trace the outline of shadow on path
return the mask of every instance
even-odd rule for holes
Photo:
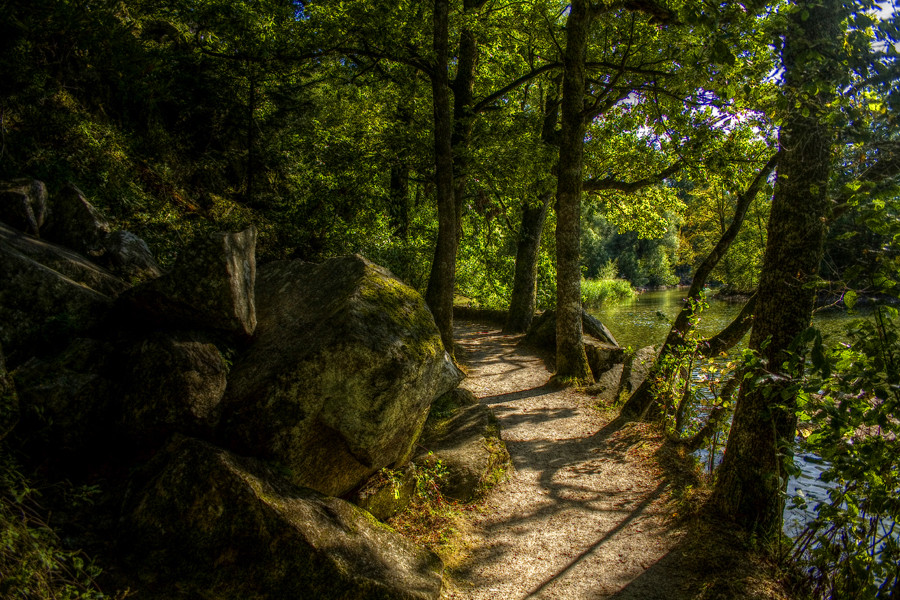
[[[519,346],[522,336],[505,336],[483,324],[459,323],[457,328],[458,354],[470,372],[465,383],[498,418],[515,468],[508,482],[492,494],[483,516],[473,518],[478,538],[466,560],[454,568],[454,577],[462,586],[450,598],[517,598],[607,598],[622,592],[637,580],[667,591],[666,598],[678,599],[669,570],[653,568],[679,540],[668,531],[663,503],[667,486],[660,472],[647,468],[645,457],[655,442],[646,440],[646,429],[635,428],[593,408],[594,399],[580,392],[547,384],[550,373],[536,352]]]
[[[533,598],[555,580],[563,576],[571,569],[575,567],[596,550],[605,542],[611,538],[636,518],[655,500],[661,496],[665,488],[665,483],[660,483],[652,493],[648,495],[630,512],[626,518],[619,522],[616,526],[609,530],[591,546],[582,552],[563,569],[554,574],[529,593],[525,598]]]

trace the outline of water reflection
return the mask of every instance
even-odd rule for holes
[[[662,344],[669,331],[671,323],[681,309],[687,292],[686,288],[660,291],[646,292],[629,301],[613,305],[609,305],[589,311],[608,327],[621,345],[637,349],[645,346]],[[818,456],[798,453],[796,462],[800,470],[798,476],[791,478],[788,483],[788,496],[803,495],[807,501],[806,507],[798,507],[789,502],[784,515],[784,531],[792,536],[800,533],[804,527],[815,515],[815,507],[819,502],[829,502],[829,486],[818,478],[828,466]],[[729,324],[740,312],[743,303],[720,300],[711,298],[707,309],[703,311],[696,327],[706,337],[716,334]],[[826,345],[844,339],[846,325],[856,317],[839,310],[818,311],[812,322],[826,335]],[[708,449],[700,449],[696,455],[701,464],[709,463]],[[720,448],[715,457],[716,465],[721,461],[722,453]],[[735,349],[744,349],[747,340],[746,336]],[[699,364],[693,376],[700,377]],[[697,418],[705,418],[705,413]]]
[[[671,324],[682,307],[688,289],[671,289],[641,293],[632,300],[616,304],[610,304],[589,311],[608,327],[622,346],[630,346],[636,349],[644,346],[661,344],[668,333]],[[698,329],[703,335],[708,337],[722,330],[738,315],[743,305],[739,302],[733,302],[708,298],[709,307],[701,313]],[[854,318],[840,309],[816,312],[813,322],[833,340],[842,339],[844,326]],[[747,338],[737,348],[743,348]]]

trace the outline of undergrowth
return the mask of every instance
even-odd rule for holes
[[[49,524],[38,502],[39,492],[21,472],[20,467],[5,450],[0,446],[0,597],[9,600],[105,600],[125,598],[127,591],[110,596],[100,590],[95,580],[101,571],[81,550],[68,548]],[[72,496],[73,500],[90,501],[90,490]]]
[[[417,467],[415,471],[416,482],[414,495],[408,507],[388,521],[389,525],[405,536],[434,550],[447,545],[456,531],[455,522],[462,513],[461,504],[444,497],[440,487],[441,481],[447,474],[446,468],[440,460],[431,455],[426,463]]]
[[[465,519],[466,513],[479,510],[487,493],[507,477],[506,463],[501,461],[485,476],[474,500],[467,503],[462,503],[445,497],[441,490],[441,482],[447,475],[447,469],[440,459],[429,454],[428,460],[423,464],[417,466],[415,473],[415,491],[412,499],[407,508],[388,520],[388,524],[407,538],[436,552],[448,567],[452,567],[464,550],[465,543],[461,525]]]

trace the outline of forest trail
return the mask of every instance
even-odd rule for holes
[[[666,482],[652,455],[660,446],[659,438],[640,425],[619,427],[612,422],[616,412],[597,410],[598,399],[577,391],[547,386],[551,373],[533,350],[519,347],[520,335],[503,335],[495,325],[463,321],[457,323],[458,357],[469,371],[464,384],[498,417],[513,464],[508,479],[489,495],[483,508],[466,519],[466,549],[460,563],[451,565],[451,583],[445,593],[445,598],[514,600],[535,598],[572,599],[678,599],[683,582],[675,555],[684,533],[672,527],[666,503]]]

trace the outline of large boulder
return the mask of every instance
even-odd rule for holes
[[[61,248],[21,234],[10,235],[11,229],[0,226],[0,342],[7,351],[11,361],[17,364],[35,352],[45,351],[61,340],[83,334],[97,325],[107,316],[115,294],[125,288],[123,283],[81,256]]]
[[[62,191],[51,198],[52,210],[41,233],[44,238],[72,249],[94,260],[118,276],[132,283],[160,277],[163,273],[146,243],[133,233],[123,230],[113,231],[108,221],[86,198],[76,186],[68,184]]]
[[[257,283],[258,328],[252,345],[234,364],[223,405],[223,437],[245,452],[278,461],[288,467],[294,482],[334,496],[344,494],[384,467],[400,467],[410,458],[433,399],[456,387],[463,376],[445,352],[435,323],[421,296],[385,270],[356,255],[313,264],[296,261],[279,261],[260,267]]]
[[[157,323],[194,327],[206,327],[248,336],[253,335],[257,322],[254,291],[256,275],[255,247],[256,230],[252,226],[240,233],[217,233],[200,237],[180,254],[172,270],[160,277],[131,289],[123,298],[131,307]]]
[[[592,337],[585,337],[584,342],[585,351],[591,371],[596,381],[608,371],[612,369],[617,365],[623,364],[625,357],[625,349],[621,347],[598,341]]]
[[[420,449],[413,461],[401,469],[379,471],[348,497],[351,501],[370,512],[379,519],[385,520],[406,508],[411,503],[419,481],[431,480],[445,498],[465,503],[470,502],[498,483],[509,466],[510,456],[501,438],[499,423],[489,408],[480,404],[471,391],[459,387],[443,395],[433,403],[421,437],[417,444]]]
[[[109,372],[115,370],[110,361],[115,357],[112,347],[108,343],[86,338],[75,338],[61,354],[50,357],[30,359],[13,372],[20,400],[22,416],[21,430],[28,435],[28,441],[39,452],[75,458],[86,452],[98,450],[108,452],[113,445],[113,439],[118,433],[116,425],[120,416],[116,400],[119,396],[114,382],[109,376]]]
[[[624,370],[622,376],[622,388],[621,393],[630,394],[637,390],[648,376],[656,360],[659,348],[655,346],[648,346],[637,350],[631,358],[626,361]]]
[[[423,599],[440,597],[442,562],[432,552],[418,547],[350,503],[286,483],[259,461],[241,457],[192,438],[178,437],[148,465],[149,476],[128,504],[124,548],[143,591],[153,598],[206,598],[212,600],[238,600],[268,598],[365,599]]]
[[[469,390],[457,389],[442,396],[434,403],[418,445],[422,448],[415,461],[423,468],[439,463],[442,471],[438,484],[443,496],[462,502],[469,502],[497,482],[508,465],[510,458],[504,442],[501,438],[499,423],[489,408],[481,405]]]
[[[583,333],[590,336],[603,343],[615,347],[620,347],[612,332],[598,319],[582,308],[582,319]]]
[[[47,202],[47,191],[45,185],[40,181],[28,179],[18,179],[7,182],[0,182],[0,220],[17,229],[36,236],[40,235],[40,229],[43,225],[49,213]]]
[[[108,271],[82,255],[62,246],[17,231],[0,223],[0,248],[8,249],[48,268],[73,281],[111,298],[115,298],[129,287],[126,283]]]
[[[109,223],[76,186],[70,183],[51,198],[52,211],[42,232],[42,237],[75,250],[82,254],[95,257],[102,254],[102,243],[111,230]]]
[[[345,496],[349,501],[366,510],[381,521],[386,521],[409,506],[417,491],[417,477],[421,477],[420,466],[411,461],[399,469],[383,469],[371,476],[362,486]]]
[[[217,346],[200,334],[189,332],[157,332],[135,344],[128,354],[127,388],[124,393],[123,419],[127,429],[137,441],[160,439],[174,432],[201,436],[212,434],[216,424],[219,405],[225,391],[227,366]]]

